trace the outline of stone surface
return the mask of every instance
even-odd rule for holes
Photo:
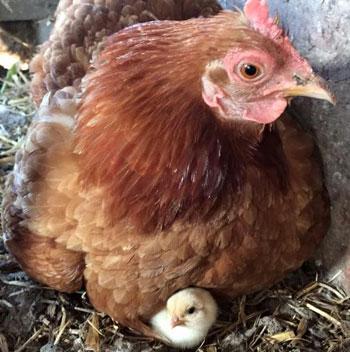
[[[325,102],[308,99],[295,99],[293,107],[302,124],[314,134],[321,152],[325,167],[326,182],[330,194],[332,205],[332,224],[331,229],[320,253],[320,257],[328,269],[330,276],[336,274],[340,269],[342,273],[339,277],[350,292],[350,155],[350,26],[350,2],[346,0],[317,0],[313,1],[295,0],[269,0],[271,14],[279,16],[284,27],[295,45],[302,54],[309,59],[316,71],[328,81],[330,86],[337,97],[338,102],[336,108]],[[234,6],[242,8],[245,0],[221,0],[221,4],[228,9]],[[349,275],[345,280],[345,274]]]
[[[48,20],[49,19],[42,19],[44,20],[37,21],[34,23],[34,27],[36,32],[36,44],[41,44],[48,40],[53,26],[53,22]]]
[[[0,21],[9,21],[32,20],[38,20],[43,19],[47,17],[52,14],[57,5],[58,0],[0,0]]]

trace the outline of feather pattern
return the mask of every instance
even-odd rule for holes
[[[235,13],[225,13],[208,20],[178,22],[162,22],[130,28],[110,38],[106,49],[101,55],[93,72],[86,77],[88,82],[79,111],[77,142],[75,150],[81,157],[81,178],[84,183],[107,187],[110,193],[115,195],[110,204],[111,219],[117,220],[125,216],[131,218],[136,227],[147,232],[169,228],[180,217],[188,220],[208,218],[216,209],[223,192],[234,193],[244,181],[244,166],[253,158],[279,184],[285,182],[284,164],[279,157],[276,169],[272,159],[265,157],[265,145],[274,143],[271,137],[260,142],[261,126],[221,126],[201,97],[201,85],[200,78],[205,68],[205,63],[219,56],[239,38],[236,29],[242,25],[242,17]],[[188,72],[185,59],[201,52],[201,60]],[[96,139],[96,130],[104,131],[100,135]],[[254,154],[257,149],[261,154],[261,159]],[[203,44],[205,37],[209,38],[207,45]],[[264,134],[276,135],[272,130]],[[165,51],[169,55],[159,55]]]

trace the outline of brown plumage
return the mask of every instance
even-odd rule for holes
[[[104,38],[126,27],[137,23],[151,21],[156,19],[163,20],[178,20],[201,16],[209,16],[217,13],[221,8],[215,0],[61,0],[56,11],[56,23],[50,38],[42,47],[39,53],[31,63],[31,67],[34,72],[32,87],[33,100],[39,105],[43,97],[48,91],[53,92],[74,84],[79,90],[81,78],[86,74],[91,60],[101,48]]]
[[[255,18],[251,6],[262,6],[263,1],[249,0],[245,14],[251,16],[249,23],[243,14],[228,12],[212,17],[179,22],[165,21],[131,27],[107,38],[102,51],[80,85],[79,80],[87,68],[75,73],[70,71],[75,59],[71,57],[72,50],[67,51],[67,71],[62,67],[62,76],[50,66],[51,54],[37,58],[34,65],[36,72],[33,89],[37,102],[47,90],[58,93],[46,96],[33,123],[23,148],[17,153],[15,169],[8,179],[7,195],[4,201],[4,221],[6,244],[25,270],[36,280],[62,291],[71,292],[80,288],[84,277],[88,294],[93,305],[113,318],[148,335],[155,335],[147,323],[175,291],[192,285],[210,289],[213,293],[232,297],[268,287],[309,258],[327,230],[329,222],[329,205],[312,139],[287,115],[273,123],[259,123],[258,118],[276,120],[285,106],[285,95],[281,96],[280,91],[332,99],[321,81],[315,76],[307,63],[299,57],[290,44],[267,18]],[[248,50],[250,59],[267,60],[275,69],[264,83],[233,82],[232,73],[227,68],[235,58],[231,48],[244,54]],[[64,27],[57,27],[51,40],[43,50],[52,54],[58,42],[58,33],[69,36]],[[273,39],[262,32],[261,23],[268,23],[268,33],[274,33]],[[88,57],[95,50],[93,46],[82,49]],[[271,82],[279,87],[277,95],[271,92]],[[86,8],[77,0],[75,12]],[[72,7],[68,6],[64,17],[70,19]],[[256,114],[256,105],[267,108]],[[70,2],[62,1],[58,12]],[[172,18],[187,17],[183,14],[168,16]],[[122,1],[105,2],[119,6]],[[88,44],[90,35],[80,41]],[[307,75],[300,85],[300,74]],[[237,108],[243,115],[233,116]],[[86,32],[75,31],[84,37]],[[76,93],[83,87],[83,95]]]

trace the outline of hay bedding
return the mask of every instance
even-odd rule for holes
[[[323,351],[327,352],[350,351],[350,298],[338,287],[334,287],[331,282],[323,282],[314,264],[308,263],[299,270],[271,289],[230,302],[224,307],[217,323],[207,340],[197,351],[208,352],[224,351],[228,352],[263,351]],[[69,295],[60,293],[44,287],[30,280],[12,260],[0,239],[0,352],[24,351],[47,352],[75,351],[118,352],[175,351],[159,343],[145,339],[134,332],[122,327],[103,314],[95,312],[89,303],[85,291]],[[10,171],[13,164],[15,152],[23,139],[34,110],[29,94],[28,75],[14,66],[11,70],[2,72],[0,95],[0,199],[2,194],[5,176]]]

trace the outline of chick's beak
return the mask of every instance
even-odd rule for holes
[[[304,79],[296,75],[293,76],[295,84],[283,90],[285,97],[289,97],[302,96],[325,100],[329,102],[334,105],[336,104],[336,99],[335,95],[331,92],[326,83],[321,77],[314,75],[309,79]]]
[[[172,328],[176,328],[175,327],[180,325],[184,325],[184,321],[177,317],[173,317],[171,320],[171,324]]]

